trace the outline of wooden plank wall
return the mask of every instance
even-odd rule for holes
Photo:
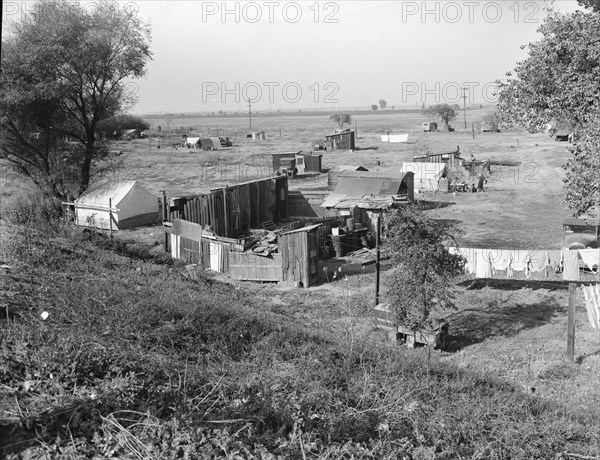
[[[199,224],[205,228],[209,225],[215,234],[225,237],[236,237],[251,228],[256,228],[263,222],[272,220],[276,222],[285,219],[287,215],[287,203],[288,195],[287,176],[263,179],[214,190],[207,194],[177,198],[173,206],[169,206],[168,221],[172,222],[176,219],[181,219]]]
[[[234,279],[250,281],[277,282],[283,280],[282,261],[282,254],[273,254],[273,258],[260,256],[250,253],[239,253],[229,252],[228,257],[229,274]]]

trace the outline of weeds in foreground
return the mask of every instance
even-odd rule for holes
[[[563,450],[596,456],[598,415],[542,401],[489,375],[473,373],[440,363],[432,354],[389,347],[369,328],[363,301],[348,294],[340,304],[295,296],[293,301],[277,308],[243,290],[199,276],[195,280],[183,276],[178,265],[157,265],[145,250],[82,234],[44,238],[34,231],[29,235],[32,250],[18,252],[24,236],[17,232],[9,252],[22,258],[10,275],[3,278],[2,301],[10,315],[1,318],[0,385],[2,453],[9,459],[26,453],[54,458],[85,457],[158,458],[414,458],[483,458],[546,459]],[[341,320],[318,328],[320,308]],[[313,319],[293,315],[304,310],[314,312]],[[41,320],[40,311],[48,312],[47,320]]]

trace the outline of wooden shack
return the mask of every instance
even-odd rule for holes
[[[352,130],[344,130],[344,131],[330,135],[326,135],[326,150],[355,150],[355,142],[356,132]]]
[[[322,172],[322,160],[323,154],[315,154],[311,153],[307,153],[303,154],[304,160],[304,168],[306,172]]]
[[[307,287],[318,282],[318,272],[317,267],[319,259],[319,252],[318,229],[321,224],[315,224],[278,235],[278,239],[279,251],[282,257],[283,280],[297,283],[303,287]]]
[[[295,159],[297,155],[301,153],[301,149],[300,151],[293,151],[289,152],[275,153],[271,154],[272,158],[272,164],[273,172],[277,172],[282,165],[281,163],[283,159]]]
[[[438,126],[436,122],[426,122],[422,123],[422,128],[424,132],[434,132],[438,130]]]
[[[209,228],[218,236],[233,238],[245,233],[249,228],[258,228],[261,223],[269,221],[276,222],[284,220],[287,214],[288,180],[287,176],[276,176],[237,184],[216,189],[207,194],[170,198],[168,207],[165,207],[163,220],[171,222],[177,218],[196,223]]]

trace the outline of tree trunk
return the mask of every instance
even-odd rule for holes
[[[91,165],[95,150],[95,136],[93,130],[87,132],[88,141],[86,145],[84,160],[81,167],[81,177],[79,191],[80,196],[89,186]]]

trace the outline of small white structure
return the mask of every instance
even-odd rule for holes
[[[381,135],[381,140],[382,142],[395,143],[404,143],[408,142],[408,134],[395,134],[391,135]]]
[[[159,216],[159,206],[158,199],[136,181],[109,181],[91,188],[75,200],[75,224],[83,226],[104,229],[111,229],[116,230],[154,224],[158,222]],[[112,228],[109,222],[112,213]],[[109,202],[112,207],[109,209]]]
[[[184,141],[184,146],[190,148],[192,147],[199,148],[201,139],[200,137],[187,137],[185,143]]]
[[[447,163],[415,162],[405,162],[402,165],[401,173],[412,172],[414,175],[414,190],[416,194],[423,191],[437,191],[439,188],[439,180],[446,176]]]

